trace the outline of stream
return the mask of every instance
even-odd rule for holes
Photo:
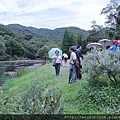
[[[28,68],[28,69],[40,67],[38,66],[44,62],[41,60],[16,60],[14,61],[0,61],[0,86],[2,86],[2,83],[3,85],[7,77],[9,77],[15,74],[17,69],[22,68]]]

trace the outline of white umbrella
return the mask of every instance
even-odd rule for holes
[[[68,58],[68,56],[65,52],[62,56],[65,58]]]
[[[90,43],[85,47],[89,49],[92,48],[98,48],[102,47],[102,44],[94,42],[95,43]]]
[[[98,43],[102,44],[102,47],[105,48],[108,46],[111,46],[113,44],[111,40],[107,39],[103,39],[98,41],[100,42]]]

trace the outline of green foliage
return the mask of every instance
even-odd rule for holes
[[[5,43],[3,37],[0,36],[0,60],[5,60],[6,56],[6,48]]]
[[[34,59],[37,57],[35,56],[38,50],[39,49],[44,46],[44,41],[42,39],[34,38],[33,39],[25,40],[23,42],[23,46],[25,49],[25,56],[28,58]]]
[[[7,47],[6,53],[12,56],[13,58],[15,54],[17,56],[19,57],[24,55],[24,49],[22,45],[20,43],[13,39],[10,39],[6,41],[6,49]]]
[[[120,31],[120,1],[118,0],[111,0],[109,4],[104,8],[102,10],[101,14],[105,14],[107,18],[107,21],[105,22],[108,26],[109,28],[110,26],[110,38],[115,39],[120,39],[120,35],[119,37]],[[113,29],[111,32],[111,27]]]
[[[49,47],[45,46],[44,46],[38,50],[36,54],[36,56],[41,58],[41,59],[45,60],[48,55]]]
[[[1,106],[0,109],[0,113],[7,113],[11,114],[13,113],[22,114],[20,113],[29,114],[58,114],[63,112],[63,108],[60,102],[60,99],[62,94],[61,93],[57,93],[56,95],[55,91],[48,91],[46,95],[43,96],[43,91],[42,87],[39,86],[37,81],[36,80],[33,84],[33,85],[29,90],[24,92],[21,97],[16,95],[12,96],[10,95],[6,97],[5,95],[4,97],[4,93],[1,93],[1,98],[2,100],[0,106]]]
[[[64,33],[64,35],[62,43],[62,49],[63,53],[67,53],[69,55],[70,54],[69,51],[69,47],[72,46],[76,45],[77,43],[76,42],[76,38],[74,34],[70,31],[68,30],[70,29],[66,29]]]
[[[120,110],[119,102],[120,96],[120,92],[119,87],[114,88],[114,87],[108,85],[104,86],[101,87],[96,85],[92,86],[86,81],[87,75],[88,74],[83,74],[83,76],[84,80],[79,80],[75,83],[73,84],[69,84],[67,83],[68,79],[66,76],[68,76],[69,70],[67,67],[61,67],[61,75],[58,77],[55,76],[54,69],[51,64],[47,64],[43,66],[42,66],[38,69],[33,69],[27,73],[20,77],[16,78],[16,77],[9,80],[8,80],[2,88],[0,88],[0,113],[3,114],[35,114],[119,114]],[[101,80],[105,80],[105,78],[101,78]],[[59,102],[56,103],[57,99]],[[62,95],[61,97],[61,93],[62,91]],[[60,96],[60,101],[59,99]],[[46,107],[45,105],[46,102]]]
[[[1,55],[0,60],[11,60],[24,58],[27,59],[36,59],[36,54],[40,48],[41,49],[43,46],[47,46],[50,48],[54,47],[58,47],[61,48],[62,40],[63,40],[64,32],[66,28],[58,28],[54,30],[44,29],[39,29],[31,27],[27,27],[17,24],[11,24],[11,25],[4,26],[6,25],[0,25],[0,38],[1,42],[0,45],[2,45],[1,49],[1,53],[4,55]],[[80,32],[81,33],[83,34],[82,38],[85,39],[88,34],[88,31],[83,30],[76,27],[69,27],[69,43],[72,43],[69,45],[76,45],[77,42],[76,37],[76,33]],[[66,50],[69,55],[68,49],[68,47]],[[73,41],[71,40],[74,39]],[[84,46],[83,48],[85,48]]]
[[[29,40],[33,38],[34,37],[30,34],[26,34],[28,35],[25,35],[25,40]]]
[[[15,36],[13,32],[7,27],[1,24],[0,25],[0,34],[1,36],[8,35],[12,37],[14,37]]]
[[[83,33],[77,33],[77,43],[78,45],[82,45],[83,37]]]
[[[120,26],[120,18],[119,20],[120,13],[119,15],[120,9],[120,1],[119,0],[113,1],[115,0],[111,0],[109,4],[106,4],[108,5],[104,8],[102,10],[101,14],[105,14],[107,18],[106,25],[107,23],[109,27],[115,28],[117,24],[118,25],[119,24]]]
[[[97,86],[89,86],[89,84],[84,84],[86,83],[82,84],[82,86],[78,88],[79,105],[79,109],[81,113],[86,114],[84,113],[89,114],[119,114],[120,110],[119,102],[120,98],[120,92],[119,87],[115,88],[111,86],[101,86],[103,87]]]
[[[4,69],[2,63],[0,63],[0,86],[2,86],[7,79],[7,78],[4,73],[5,71],[5,67]]]
[[[103,106],[107,108],[106,111],[107,114],[114,113],[119,113],[119,111],[118,111],[120,108],[119,104],[120,96],[120,92],[119,88],[114,88],[110,86],[106,86],[108,87],[96,87],[90,88],[89,92],[89,96],[92,101],[97,104],[101,106]]]
[[[29,70],[26,68],[20,68],[16,70],[16,71],[15,77],[20,77],[26,74],[26,72],[27,74]]]
[[[109,80],[108,85],[114,84],[115,86],[119,84],[117,83],[120,82],[119,75],[120,77],[120,66],[119,68],[120,64],[120,53],[119,49],[117,52],[114,52],[108,51],[107,50],[100,53],[96,51],[92,52],[93,53],[88,53],[85,57],[83,61],[83,67],[84,65],[83,71],[87,73],[88,73],[88,82],[89,80],[90,84],[96,85],[94,84],[100,84],[101,79],[102,77],[102,81],[110,79]]]
[[[66,29],[65,27],[61,28],[57,28],[53,30],[41,28],[39,29],[32,27],[27,27],[17,24],[11,24],[6,26],[8,27],[12,30],[16,32],[20,33],[24,35],[30,34],[35,37],[37,38],[41,38],[45,40],[47,42],[52,40],[53,41],[57,43],[61,42],[59,43],[61,43],[63,38],[65,29]],[[88,34],[88,31],[75,27],[68,27],[70,31],[71,31],[75,34],[79,32],[81,32],[85,35],[84,36],[85,39]]]

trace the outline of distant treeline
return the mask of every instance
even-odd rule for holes
[[[66,28],[58,28],[54,30],[46,29],[42,29],[44,28],[39,29],[31,27],[27,27],[17,24],[11,24],[6,26],[1,24],[0,27],[0,60],[8,60],[25,59],[35,59],[39,58],[44,59],[45,57],[46,59],[47,53],[52,47],[57,47],[61,48],[61,44],[63,39],[64,33],[64,32]],[[75,34],[80,32],[83,33],[84,36],[82,37],[86,38],[89,32],[76,27],[69,27],[69,30],[73,32]]]
[[[92,21],[92,27],[91,25],[92,30],[87,31],[76,27],[58,28],[53,30],[41,28],[39,29],[32,27],[26,27],[18,24],[2,25],[1,23],[0,28],[0,60],[8,60],[27,59],[46,59],[48,56],[48,51],[53,47],[58,47],[64,51],[62,52],[64,52],[69,54],[68,47],[72,45],[81,45],[83,49],[82,48],[82,53],[84,54],[87,52],[86,45],[91,42],[97,42],[101,39],[109,39],[111,40],[116,39],[120,39],[119,32],[120,34],[119,27],[119,23],[118,26],[115,30],[111,27],[104,28],[96,23],[96,21]]]

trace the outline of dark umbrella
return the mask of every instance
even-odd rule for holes
[[[108,46],[111,46],[113,44],[111,40],[105,39],[103,39],[98,41],[100,42],[98,43],[102,44],[102,47],[105,48]]]
[[[95,43],[90,43],[85,47],[89,49],[94,48],[102,47],[103,46],[99,43],[97,43],[93,42]]]

